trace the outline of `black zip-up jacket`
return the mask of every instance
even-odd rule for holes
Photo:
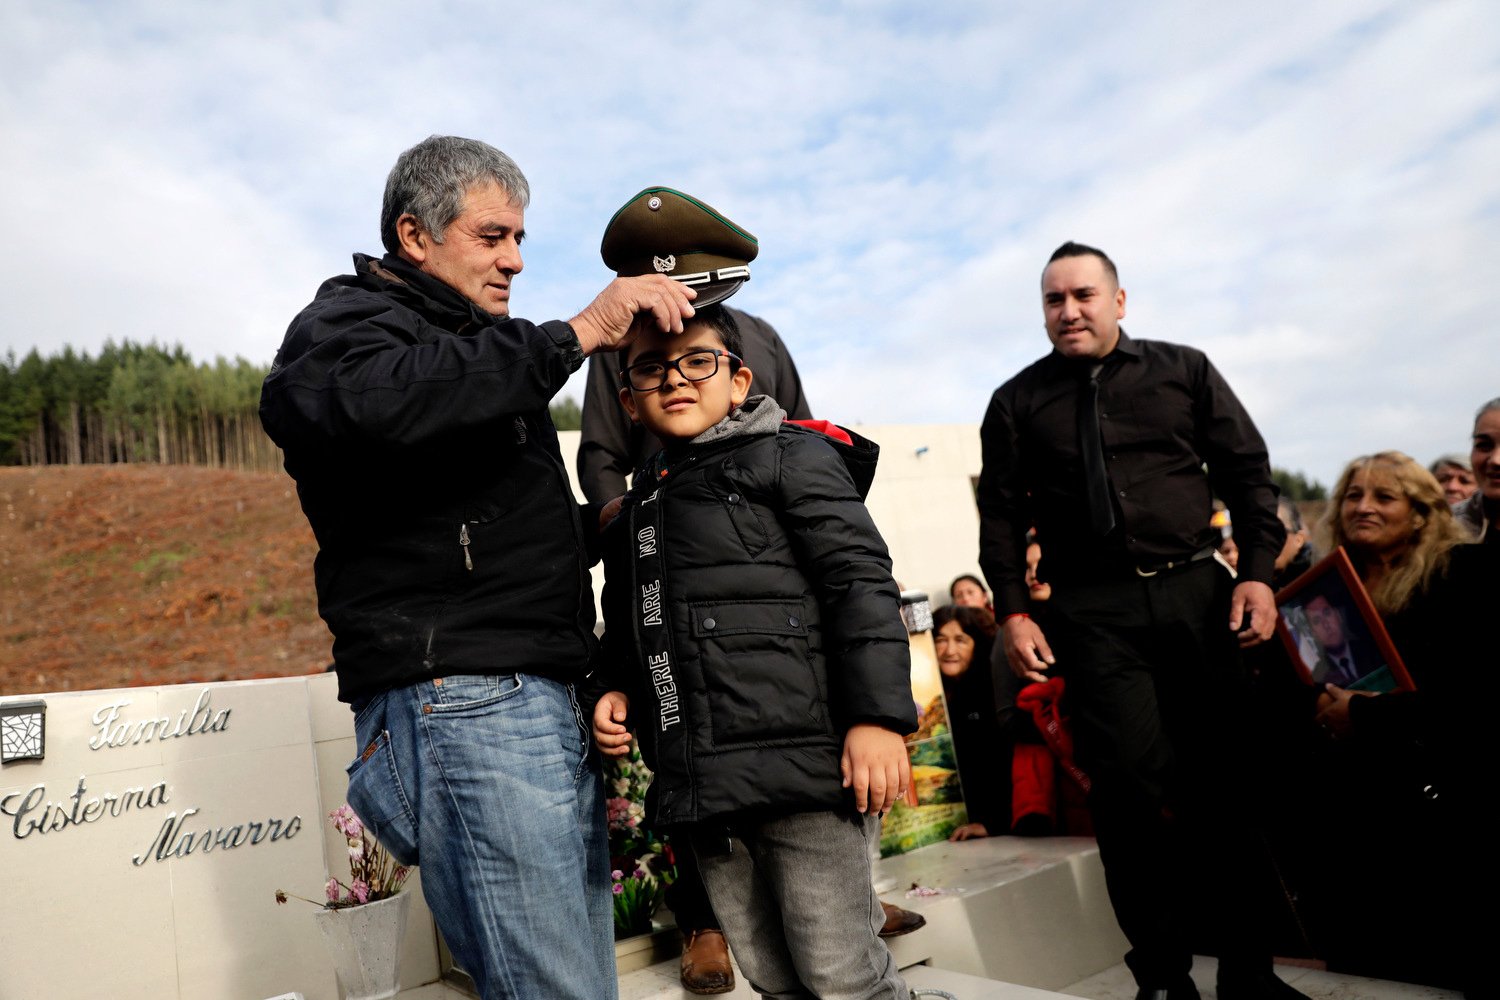
[[[768,397],[753,397],[725,423],[638,473],[620,516],[605,530],[605,639],[593,688],[623,690],[631,697],[630,722],[655,773],[648,807],[656,828],[743,816],[838,808],[852,802],[852,794],[840,785],[844,733],[855,723],[870,722],[903,734],[916,730],[908,642],[887,550],[864,504],[879,449],[861,437],[851,447],[799,426],[779,423],[783,414]],[[660,608],[672,641],[666,670],[652,669],[645,620]],[[658,560],[644,562],[642,542],[652,540]]]
[[[594,608],[588,570],[598,516],[575,503],[547,405],[583,359],[577,339],[569,325],[490,317],[446,285],[398,258],[355,255],[356,273],[330,279],[291,324],[263,388],[259,414],[268,434],[281,448],[320,548],[314,567],[320,612],[332,631],[341,700],[350,701],[438,675],[512,673],[536,674],[570,682],[583,678],[593,649]]]

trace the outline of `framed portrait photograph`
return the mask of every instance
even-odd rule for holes
[[[1415,688],[1346,552],[1340,547],[1277,593],[1278,632],[1302,681],[1317,688],[1330,682],[1347,689],[1376,692]]]

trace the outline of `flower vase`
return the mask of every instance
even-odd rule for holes
[[[381,900],[355,906],[320,909],[315,915],[334,962],[341,997],[345,1000],[384,1000],[395,997],[399,991],[399,958],[409,910],[409,893],[399,893]]]

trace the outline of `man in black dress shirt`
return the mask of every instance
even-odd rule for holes
[[[1243,704],[1237,646],[1256,645],[1273,635],[1276,612],[1269,581],[1284,540],[1264,441],[1228,385],[1200,351],[1179,345],[1130,339],[1119,326],[1127,302],[1113,263],[1098,249],[1068,242],[1056,251],[1041,276],[1045,325],[1054,350],[995,391],[982,426],[981,565],[992,588],[1005,656],[1017,675],[1043,681],[1054,667],[1067,681],[1079,762],[1093,779],[1091,806],[1112,904],[1133,950],[1126,956],[1144,999],[1196,1000],[1189,929],[1205,928],[1219,954],[1219,1000],[1301,996],[1273,975],[1263,927],[1254,918],[1250,818],[1235,808],[1245,792],[1236,747]],[[1034,524],[1043,554],[1039,575],[1054,587],[1046,635],[1027,614],[1026,533]],[[1240,549],[1238,582],[1214,556],[1219,532],[1209,525],[1215,494],[1229,507]],[[1207,912],[1189,912],[1183,901],[1189,873],[1195,888],[1210,890]],[[1212,852],[1188,866],[1184,849]]]

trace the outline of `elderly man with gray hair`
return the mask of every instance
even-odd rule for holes
[[[625,347],[639,321],[680,333],[695,293],[661,274],[616,279],[573,319],[535,324],[509,316],[511,286],[521,271],[527,180],[507,155],[477,140],[434,136],[403,153],[388,177],[381,220],[384,257],[354,256],[355,273],[329,279],[291,324],[263,388],[260,412],[266,430],[281,448],[319,547],[314,570],[320,613],[331,628],[340,698],[354,710],[358,755],[350,766],[349,803],[402,864],[420,864],[424,895],[458,965],[472,975],[483,996],[596,999],[616,996],[610,887],[601,782],[575,691],[594,650],[594,611],[588,566],[594,560],[601,510],[575,503],[547,405],[588,354]]]

